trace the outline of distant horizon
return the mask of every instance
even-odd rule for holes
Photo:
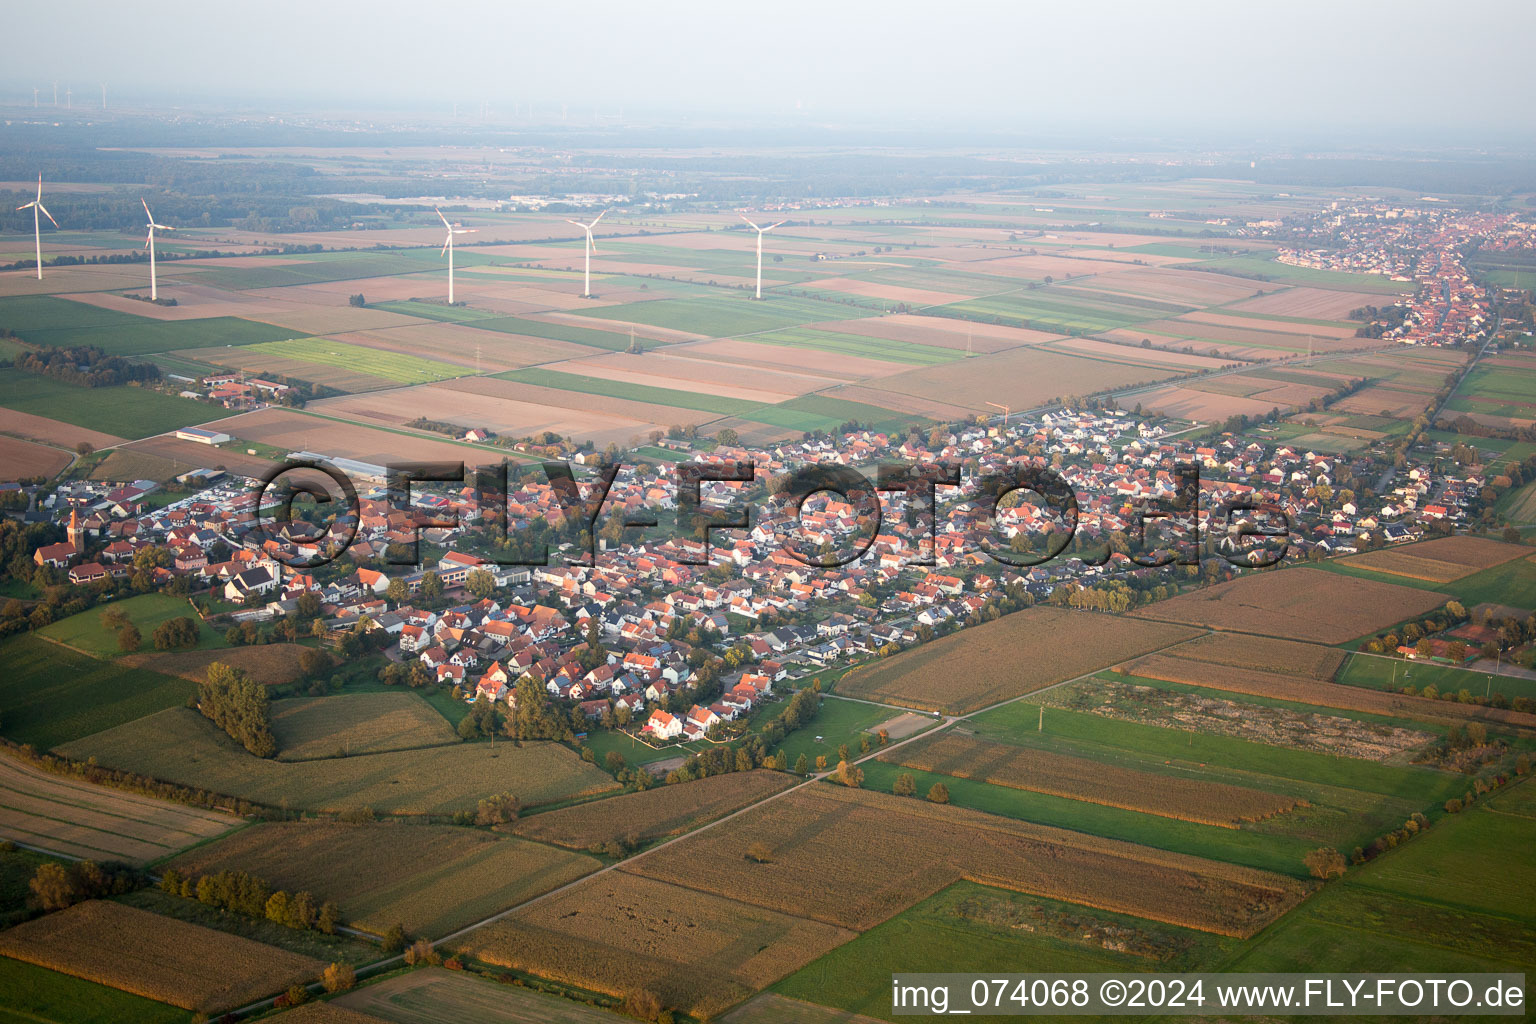
[[[581,25],[559,12],[472,2],[441,18],[399,1],[305,5],[283,0],[264,6],[259,17],[173,0],[148,13],[89,0],[65,14],[33,7],[9,11],[11,38],[36,42],[11,55],[0,82],[0,107],[27,110],[35,87],[42,111],[72,88],[76,115],[100,110],[102,82],[112,109],[213,109],[275,117],[341,113],[440,118],[443,124],[479,124],[482,102],[495,122],[527,121],[530,103],[539,124],[591,124],[593,116],[630,121],[715,122],[745,130],[816,124],[867,130],[957,130],[1000,134],[1103,135],[1389,140],[1402,133],[1409,148],[1485,143],[1523,147],[1536,138],[1536,118],[1526,102],[1525,42],[1536,28],[1536,8],[1502,1],[1447,15],[1429,2],[1334,4],[1303,0],[1279,14],[1191,0],[1156,7],[1100,2],[1089,12],[985,3],[960,6],[943,18],[915,3],[872,10],[791,0],[762,15],[677,2],[636,8],[595,0]]]

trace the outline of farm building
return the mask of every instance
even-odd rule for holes
[[[184,427],[176,431],[176,438],[182,440],[214,446],[230,441],[232,437],[228,434],[196,427]]]

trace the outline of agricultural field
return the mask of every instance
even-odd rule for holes
[[[819,783],[624,863],[620,870],[862,932],[960,878],[1180,924],[1219,934],[1249,935],[1298,901],[1307,887],[1279,875],[926,801]],[[873,872],[849,851],[874,848],[904,850],[904,858]],[[744,854],[760,842],[769,855],[762,863]]]
[[[69,466],[73,460],[70,453],[52,445],[45,445],[7,436],[0,436],[0,466],[4,466],[7,475],[18,479],[37,476],[51,478]]]
[[[1346,653],[1335,648],[1274,638],[1226,633],[1211,633],[1171,647],[1162,653],[1183,659],[1240,668],[1295,675],[1318,680],[1331,680],[1346,657]]]
[[[61,752],[78,759],[95,757],[100,764],[274,806],[287,802],[293,807],[317,811],[341,812],[369,807],[381,814],[445,814],[474,809],[477,799],[511,791],[528,807],[617,789],[612,777],[585,763],[567,748],[551,743],[499,744],[493,752],[485,744],[465,744],[301,762],[280,762],[252,757],[193,709],[175,708],[62,745]]]
[[[1531,595],[1536,592],[1536,554],[1509,561],[1501,565],[1472,574],[1448,584],[1437,585],[1438,589],[1454,597],[1469,608],[1486,603],[1526,608],[1532,602]]]
[[[0,659],[7,670],[0,674],[0,735],[44,750],[149,714],[183,705],[197,690],[193,682],[146,668],[129,667],[127,660],[103,661],[25,633],[0,642]]]
[[[92,900],[0,932],[0,954],[151,999],[203,1013],[214,1013],[246,1004],[295,983],[313,981],[325,965],[321,962],[228,934],[111,902]],[[212,962],[219,965],[217,972],[207,969]]]
[[[1446,602],[1443,596],[1401,586],[1355,578],[1327,576],[1313,568],[1295,568],[1247,574],[1237,579],[1165,600],[1129,613],[1135,617],[1326,644],[1342,643],[1432,610]],[[1328,601],[1318,601],[1318,593],[1328,593]]]
[[[6,1006],[0,1009],[0,1020],[7,1024],[185,1024],[190,1015],[182,1009],[8,957],[0,957],[0,990],[6,995]]]
[[[1536,714],[1367,690],[1262,671],[1214,665],[1155,654],[1131,662],[1127,668],[1132,674],[1145,678],[1342,710],[1384,715],[1433,723],[1442,723],[1475,720],[1525,729],[1536,729]]]
[[[1529,554],[1531,549],[1486,538],[1462,535],[1441,538],[1347,557],[1341,560],[1341,564],[1370,570],[1374,572],[1436,583],[1449,583]]]
[[[664,786],[522,817],[513,829],[519,836],[582,851],[612,841],[640,843],[681,834],[787,789],[796,782],[791,776],[771,771],[752,771],[712,776],[686,783]]]
[[[194,683],[206,680],[208,665],[217,661],[245,671],[255,681],[268,685],[278,685],[294,681],[302,674],[301,655],[308,648],[295,644],[263,644],[249,647],[221,647],[204,650],[163,652],[144,651],[119,656],[116,663],[150,670],[168,676],[174,676]]]
[[[840,694],[926,710],[967,713],[1194,637],[1195,630],[1094,613],[1033,607],[850,671],[836,685]]]
[[[452,947],[493,965],[511,968],[619,999],[642,990],[652,992],[663,1005],[697,1016],[717,1014],[854,936],[850,930],[621,871],[610,871],[456,940]]]
[[[182,872],[200,873],[242,869],[267,880],[273,887],[312,892],[320,899],[336,900],[350,925],[381,934],[398,922],[410,933],[437,937],[582,877],[600,866],[595,859],[535,843],[456,826],[405,824],[346,824],[315,822],[260,823],[195,849],[171,862]]]
[[[161,320],[47,295],[0,297],[0,328],[7,328],[32,345],[64,347],[86,345],[98,347],[110,355],[137,355],[188,348],[242,345],[291,337],[290,329],[228,316],[183,320]]]
[[[323,1005],[367,1015],[367,1020],[396,1024],[528,1024],[617,1024],[624,1019],[613,1013],[524,986],[499,984],[472,974],[431,968],[397,975],[376,984],[367,985]],[[303,1024],[291,1015],[283,1017],[283,1024]],[[330,1024],[353,1024],[344,1019]],[[320,1019],[308,1024],[328,1024]]]
[[[382,378],[388,383],[408,385],[426,383],[460,375],[465,371],[453,365],[330,338],[303,338],[250,345],[241,350],[242,364],[273,369],[288,375],[347,390],[344,386],[355,376]],[[330,375],[327,370],[339,371]]]
[[[1232,828],[1291,810],[1299,803],[1295,798],[1248,788],[1147,772],[1098,763],[1093,760],[1010,745],[949,731],[881,755],[881,760],[929,772],[1183,820]]]
[[[0,837],[79,858],[145,863],[220,835],[237,825],[239,820],[223,814],[99,786],[71,776],[54,774],[9,756],[0,756]]]
[[[39,634],[58,643],[99,658],[111,657],[121,653],[117,640],[117,631],[102,621],[102,614],[109,609],[120,609],[141,632],[145,649],[153,650],[153,630],[165,621],[183,617],[192,618],[198,625],[200,650],[226,646],[223,638],[200,617],[189,601],[166,594],[152,593],[136,596],[92,608],[44,627]]]
[[[962,881],[950,886],[870,930],[773,986],[769,994],[724,1018],[730,1024],[764,1024],[781,1020],[817,1024],[853,1024],[848,1013],[890,1019],[890,974],[916,966],[936,972],[1014,972],[1022,963],[1041,971],[1104,972],[1162,971],[1212,969],[1239,947],[1237,941],[1181,927]],[[818,1016],[754,1016],[753,1009],[766,998],[775,1012],[789,999],[831,1007]]]
[[[0,368],[0,406],[21,413],[47,418],[121,438],[141,438],[198,423],[217,415],[221,410],[197,401],[133,385],[92,388],[81,387],[55,379],[11,368]],[[63,440],[57,435],[50,435],[47,440]]]
[[[1474,695],[1488,696],[1499,692],[1511,699],[1518,696],[1536,698],[1536,679],[1435,663],[1353,653],[1336,680],[1342,684],[1380,690],[1412,686],[1420,690],[1432,685],[1440,693],[1458,693],[1464,689]]]
[[[459,738],[446,719],[417,694],[380,692],[284,699],[270,704],[270,719],[280,761],[298,761],[359,755],[459,743]]]

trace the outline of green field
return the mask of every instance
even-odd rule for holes
[[[928,308],[930,314],[1069,333],[1097,333],[1188,312],[1194,307],[1126,298],[1121,296],[1098,298],[1088,293],[1048,289],[1022,290]]]
[[[439,269],[444,273],[443,291],[446,291],[446,258],[439,255],[439,248],[430,248],[387,251],[328,252],[298,256],[274,257],[271,265],[203,270],[187,277],[197,283],[237,290],[245,290],[350,280],[358,280],[362,291],[368,278],[404,275]],[[506,257],[491,257],[458,248],[455,252],[455,268],[518,262]],[[431,287],[424,282],[422,291],[429,292]]]
[[[709,413],[721,417],[735,417],[797,431],[832,431],[848,420],[872,421],[887,425],[907,423],[911,417],[901,417],[889,410],[861,403],[807,396],[777,404],[766,404],[711,394],[637,384],[528,366],[495,375],[500,378],[542,387]]]
[[[274,701],[270,706],[271,722],[281,761],[295,761],[460,743],[450,723],[416,692],[359,692],[325,697],[303,697]]]
[[[1531,556],[1517,559],[1446,584],[1438,585],[1434,589],[1454,596],[1468,608],[1487,602],[1529,609],[1536,601],[1536,552]]]
[[[188,1011],[13,959],[0,956],[0,991],[6,995],[0,1010],[0,1024],[183,1024],[193,1017]]]
[[[671,298],[596,307],[580,311],[584,317],[644,324],[711,337],[735,337],[758,332],[776,330],[821,321],[856,318],[868,315],[868,311],[829,302],[780,296],[759,303],[745,296],[727,297],[705,295],[696,297]]]
[[[805,754],[813,766],[817,755],[825,755],[831,767],[837,764],[839,746],[846,744],[854,758],[861,756],[859,742],[862,735],[869,734],[873,751],[876,740],[873,732],[879,725],[901,714],[900,710],[827,695],[823,698],[816,717],[805,726],[788,734],[776,750],[783,749],[791,766],[801,754]],[[784,704],[769,705],[769,717],[782,711]]]
[[[1411,685],[1421,690],[1433,684],[1440,693],[1456,693],[1465,688],[1475,696],[1484,696],[1497,692],[1511,698],[1518,696],[1536,697],[1536,680],[1488,673],[1427,662],[1419,663],[1404,660],[1355,654],[1347,661],[1337,677],[1337,682],[1379,690],[1397,687]]]
[[[100,618],[109,607],[122,610],[140,631],[142,636],[141,650],[154,651],[153,632],[158,625],[173,618],[190,617],[199,625],[200,641],[196,649],[208,649],[226,646],[222,636],[200,618],[187,600],[166,594],[152,593],[137,596],[95,607],[51,624],[39,631],[43,636],[100,658],[107,658],[120,653],[115,630],[105,627]]]
[[[184,320],[158,320],[46,295],[0,298],[0,327],[6,328],[32,344],[55,346],[93,345],[112,355],[135,355],[186,348],[240,345],[291,337],[291,329],[229,316]]]
[[[195,682],[98,660],[30,635],[21,635],[0,643],[0,663],[6,667],[0,678],[0,735],[44,750],[149,714],[183,705],[196,691]]]
[[[750,339],[754,342],[796,348],[803,348],[914,366],[937,365],[965,358],[963,353],[949,349],[889,339],[873,338],[812,328],[788,328],[755,335]]]
[[[191,400],[140,387],[128,386],[85,388],[54,379],[9,368],[0,368],[0,406],[131,439],[143,438],[205,421],[221,414],[222,410]]]
[[[247,351],[365,374],[408,385],[427,383],[467,374],[469,370],[455,365],[327,338],[301,338],[250,345]]]
[[[772,986],[771,992],[848,1011],[891,1020],[891,974],[896,971],[974,972],[1198,970],[1218,964],[1240,945],[1235,939],[960,881],[893,917]],[[1111,929],[1122,942],[1132,935],[1141,955],[1107,948]]]
[[[464,744],[291,763],[253,758],[193,709],[174,708],[64,745],[63,752],[78,759],[95,757],[101,764],[271,805],[335,812],[371,807],[378,813],[446,814],[473,809],[478,798],[504,792],[515,793],[526,807],[616,788],[611,776],[583,762],[566,747],[549,743]]]
[[[1383,275],[1357,274],[1295,266],[1264,257],[1255,256],[1233,256],[1205,261],[1197,268],[1235,276],[1325,289],[1386,294],[1412,292],[1413,284],[1406,282],[1393,282]]]

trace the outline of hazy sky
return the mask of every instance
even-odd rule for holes
[[[469,111],[485,101],[504,114],[531,101],[550,111],[568,103],[574,118],[591,112],[737,114],[746,122],[769,116],[930,124],[979,123],[1013,131],[1046,126],[1210,127],[1261,134],[1268,129],[1413,127],[1425,144],[1449,128],[1503,124],[1518,145],[1532,129],[1530,44],[1536,27],[1536,4],[1521,0],[1451,3],[1410,0],[1083,2],[856,2],[781,0],[763,3],[717,2],[410,3],[268,0],[247,4],[166,0],[152,4],[78,0],[65,4],[9,4],[4,18],[9,46],[0,81],[13,103],[39,86],[47,103],[55,80],[73,87],[81,105],[100,104],[100,81],[121,103],[232,100],[273,110],[369,106]]]

